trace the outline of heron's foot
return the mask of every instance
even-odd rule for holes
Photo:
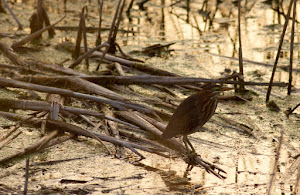
[[[186,158],[187,156],[186,162],[187,160],[188,165],[184,173],[184,176],[183,177],[187,178],[187,177],[189,173],[193,168],[196,164],[196,157],[198,156],[196,152],[194,151],[190,151],[188,152]]]
[[[184,173],[183,177],[186,178],[187,178],[190,172],[193,168],[194,166],[189,164],[188,165]]]
[[[192,169],[195,164],[196,166],[196,157],[199,155],[194,151],[190,151],[188,152],[187,153],[187,158],[188,168],[190,166],[191,167],[190,170]]]

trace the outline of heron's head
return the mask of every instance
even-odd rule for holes
[[[220,94],[221,93],[225,91],[227,91],[233,89],[233,88],[224,87],[213,83],[207,83],[209,84],[205,84],[201,87],[203,92],[204,90],[207,93],[211,93],[209,94],[213,97],[212,98],[219,96]]]

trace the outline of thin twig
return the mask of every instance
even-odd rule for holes
[[[280,55],[280,53],[284,38],[287,27],[289,20],[291,9],[291,8],[293,4],[293,0],[290,0],[290,3],[288,8],[288,12],[286,16],[284,25],[282,35],[281,33],[280,41],[276,57],[273,68],[272,73],[269,84],[268,89],[266,96],[266,102],[268,102],[270,97],[273,81],[275,74],[277,65]]]
[[[87,36],[86,33],[86,25],[85,21],[84,10],[87,10],[87,6],[84,6],[82,9],[81,17],[82,23],[82,31],[84,43],[84,49],[85,53],[88,52]],[[88,58],[85,58],[85,63],[86,61],[87,70],[89,67],[89,62]]]
[[[80,16],[79,24],[77,34],[75,46],[75,48],[72,54],[72,56],[76,59],[78,58],[81,52],[81,47],[80,49],[81,45],[82,35],[83,33],[82,32],[83,24],[82,26],[83,18],[81,17],[82,13],[81,11]]]
[[[284,129],[283,130],[282,128],[281,133],[279,140],[277,151],[275,155],[275,160],[274,164],[273,169],[270,180],[267,192],[267,195],[270,195],[272,191],[273,182],[274,182],[277,170],[278,160],[279,162],[280,152],[281,148],[283,139]]]
[[[96,136],[92,133],[91,132],[90,136],[98,141],[107,151],[110,156],[112,153],[110,149]],[[85,116],[84,115],[80,115],[80,117],[86,121],[94,127],[96,127],[96,125],[92,122]]]
[[[45,8],[43,6],[42,8],[42,14],[45,21],[44,21],[46,26],[47,26],[51,25],[50,20]],[[55,34],[54,28],[50,28],[48,31],[48,34],[50,38],[53,38]]]
[[[297,177],[296,176],[296,181],[294,189],[293,195],[298,195],[296,194],[300,193],[300,188],[299,190],[300,186],[300,168],[298,168]]]
[[[28,190],[28,186],[29,174],[29,158],[26,159],[25,174],[25,178],[24,191],[24,195],[27,195]]]
[[[0,138],[0,142],[1,142],[6,139],[14,132],[21,127],[22,122],[17,123],[13,128],[12,128],[6,132],[1,135]]]
[[[13,134],[9,136],[4,140],[0,142],[0,149],[7,145],[8,144],[23,132],[20,131],[15,134]]]
[[[99,61],[99,63],[96,69],[96,71],[98,71],[100,67],[100,64],[103,60],[106,54],[111,46],[111,41],[114,29],[115,29],[115,25],[117,18],[117,17],[119,10],[120,4],[122,0],[119,0],[116,10],[111,26],[110,32],[109,32],[107,44],[109,45],[103,52],[101,57]]]
[[[289,116],[292,112],[293,114],[293,111],[297,109],[300,105],[300,103],[298,104],[292,109],[286,113],[286,116]]]
[[[23,159],[25,157],[32,154],[43,151],[45,149],[54,145],[59,144],[70,139],[74,137],[73,133],[69,135],[62,136],[51,140],[38,150],[36,150],[39,145],[40,147],[40,142],[39,142],[36,144],[32,145],[17,153],[5,158],[0,160],[0,166],[4,166],[11,162],[11,161]],[[30,120],[34,120],[32,117]],[[41,141],[43,141],[42,138]]]
[[[239,42],[239,73],[242,77],[241,79],[239,76],[238,80],[240,81],[240,91],[241,93],[245,93],[244,81],[243,74],[244,76],[243,69],[243,60],[242,49],[241,28],[241,0],[238,0],[238,26]]]
[[[101,34],[102,18],[102,14],[103,4],[103,0],[99,1],[101,0],[98,0],[99,10],[99,18],[98,31],[96,41],[96,46],[101,44],[102,40],[101,38]]]
[[[23,29],[23,25],[21,24],[16,16],[12,10],[9,6],[6,0],[3,0],[4,3],[7,9],[9,10],[10,14],[11,14],[18,25],[18,30],[22,30]]]
[[[125,0],[123,0],[122,3],[120,10],[118,14],[118,18],[115,29],[114,30],[112,37],[112,40],[110,40],[114,42],[116,41],[116,37],[118,32],[119,27],[122,17],[123,10],[125,5]],[[113,44],[109,43],[111,47]]]
[[[86,58],[90,55],[95,51],[103,47],[104,47],[108,48],[109,44],[106,43],[102,43],[104,44],[99,45],[92,49],[91,49],[82,55],[74,62],[68,67],[71,68],[75,68],[82,60]],[[104,56],[104,53],[101,55]]]
[[[53,24],[43,28],[35,32],[30,35],[29,35],[21,40],[12,44],[11,47],[12,48],[20,47],[21,46],[32,40],[40,35],[44,32],[52,28],[57,24],[63,20],[66,16],[63,16],[62,18],[57,21],[57,22]]]
[[[291,35],[290,52],[290,56],[289,73],[289,78],[288,91],[288,95],[292,94],[291,93],[292,80],[293,64],[293,58],[294,42],[294,38],[295,24],[296,10],[297,0],[294,0],[293,14],[293,18],[291,31]]]
[[[111,131],[110,132],[111,135],[118,139],[121,139],[119,133],[119,129],[117,123],[116,123],[112,121],[107,121],[107,122],[109,126]],[[124,147],[123,147],[119,145],[115,145],[116,151],[116,156],[117,158],[121,158],[125,157],[125,154]],[[103,112],[110,117],[115,118],[114,114],[113,113],[108,107],[104,105],[102,108]]]

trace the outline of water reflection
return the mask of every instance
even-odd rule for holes
[[[123,17],[120,28],[129,31],[118,33],[117,42],[128,51],[134,50],[158,43],[166,44],[176,42],[172,47],[175,51],[173,55],[167,59],[158,57],[144,57],[149,64],[182,75],[200,77],[218,77],[224,72],[229,74],[238,69],[238,62],[206,54],[207,52],[231,57],[238,57],[237,10],[236,1],[191,0],[182,1],[160,0],[152,0],[144,4],[141,8],[136,1],[127,2],[126,8],[132,7]],[[219,159],[218,163],[228,168],[228,179],[226,184],[222,181],[216,181],[215,177],[207,174],[204,170],[197,168],[190,173],[193,182],[200,184],[219,185],[214,190],[219,193],[218,188],[223,189],[228,187],[229,191],[238,188],[241,183],[245,183],[249,180],[253,181],[258,178],[257,182],[251,184],[258,191],[265,187],[271,165],[271,157],[275,154],[269,149],[275,147],[274,143],[270,146],[269,141],[261,141],[258,149],[254,147],[257,142],[230,131],[220,129],[220,133],[200,133],[194,137],[194,142],[198,142],[198,150],[204,158],[212,160]],[[242,1],[242,29],[243,55],[245,59],[273,64],[275,58],[287,4],[276,4],[275,1],[262,2],[253,0]],[[64,26],[78,26],[80,9],[84,6],[88,7],[87,23],[88,27],[96,27],[98,23],[98,14],[97,1],[69,0],[44,1],[51,20],[63,14],[68,16]],[[271,70],[269,66],[245,63],[245,76],[247,80],[268,81]],[[274,114],[263,115],[266,111],[264,106],[254,107],[245,105],[245,110],[249,111],[249,118],[259,119],[257,126],[268,126],[275,121],[266,121],[267,116],[272,119],[282,117]],[[104,1],[103,27],[109,27],[117,1]],[[22,7],[29,14],[23,18],[23,22],[27,21],[35,6],[37,0],[15,1],[14,7],[17,11]],[[289,25],[279,63],[280,67],[289,64],[289,41],[291,23]],[[299,62],[300,58],[299,47],[300,38],[298,28],[296,28],[294,59],[294,69],[300,69]],[[170,160],[170,170],[181,176],[184,174],[186,164],[177,160]],[[53,42],[69,39],[75,42],[76,33],[69,31],[60,31],[52,41]],[[152,167],[166,169],[166,162],[154,163],[159,161],[155,157],[149,157],[145,163]],[[275,81],[288,82],[288,72],[279,69],[275,76]],[[223,136],[217,146],[208,145],[204,151],[202,147],[205,143],[201,142],[199,137],[214,142],[219,136]],[[90,46],[95,44],[96,32],[89,32],[88,39]],[[293,78],[293,85],[299,86],[299,70]],[[228,103],[223,110],[217,112],[231,111],[235,106]],[[107,31],[103,31],[103,40],[107,39]],[[210,124],[213,129],[218,129],[214,124]],[[242,121],[246,120],[244,115]],[[220,153],[215,153],[216,149]],[[132,173],[136,170],[132,168]],[[164,171],[163,175],[168,175]]]

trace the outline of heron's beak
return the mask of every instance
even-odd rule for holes
[[[220,91],[213,91],[211,94],[211,98],[215,98],[219,96],[222,92]]]
[[[221,91],[226,91],[233,90],[235,88],[224,87],[222,87],[218,90]]]

